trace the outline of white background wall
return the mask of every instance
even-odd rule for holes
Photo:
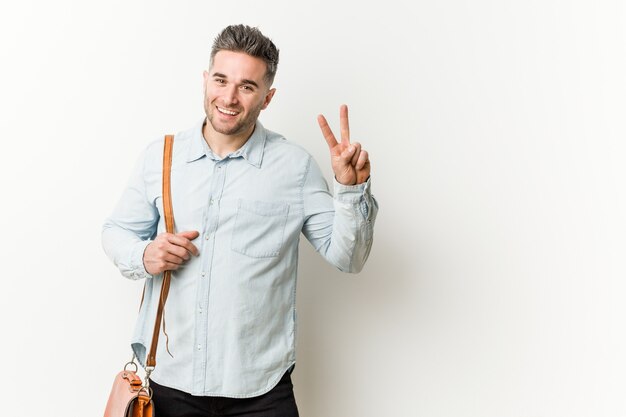
[[[314,118],[323,112],[337,128],[339,104],[350,104],[352,135],[372,153],[373,189],[381,205],[370,262],[359,276],[347,276],[333,270],[305,243],[302,247],[298,294],[299,310],[298,363],[294,377],[302,417],[450,416],[503,417],[556,416],[626,416],[625,256],[626,250],[626,144],[626,6],[620,0],[451,0],[408,2],[272,1],[24,1],[0,5],[0,172],[3,287],[0,293],[1,415],[101,416],[114,373],[128,358],[128,346],[142,284],[123,279],[101,250],[99,228],[120,194],[141,148],[162,134],[186,129],[203,116],[201,82],[213,37],[227,24],[244,23],[260,27],[281,48],[276,97],[261,117],[265,125],[309,149],[331,179],[326,146]]]

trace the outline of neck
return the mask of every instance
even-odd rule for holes
[[[204,138],[213,153],[222,158],[231,153],[236,151],[244,145],[254,132],[255,124],[253,125],[245,131],[234,135],[223,134],[214,130],[211,124],[207,119],[205,122],[202,131]]]

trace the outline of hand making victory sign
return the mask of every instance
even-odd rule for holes
[[[336,180],[343,185],[351,185],[360,184],[368,180],[370,174],[370,163],[367,151],[363,150],[358,142],[350,143],[350,139],[348,115],[348,109],[346,105],[340,106],[340,126],[341,142],[338,143],[324,116],[320,114],[317,119],[323,135],[329,147],[331,155],[331,161]]]

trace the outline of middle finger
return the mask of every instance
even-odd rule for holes
[[[345,146],[349,145],[350,141],[349,121],[348,118],[348,108],[345,104],[340,107],[340,125],[341,143],[345,145]]]

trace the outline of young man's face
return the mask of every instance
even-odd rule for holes
[[[208,120],[215,131],[225,135],[240,135],[252,131],[260,112],[268,106],[276,89],[270,89],[264,78],[266,71],[266,64],[262,60],[243,53],[222,50],[218,52],[213,59],[213,64],[209,71],[204,71],[204,88],[205,92],[204,105]]]

